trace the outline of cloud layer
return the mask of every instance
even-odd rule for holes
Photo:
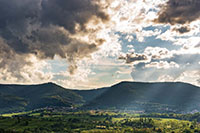
[[[200,1],[198,0],[169,0],[165,6],[163,8],[160,13],[157,21],[161,23],[169,23],[173,25],[176,24],[182,24],[189,23],[199,18],[200,16]]]
[[[109,85],[124,80],[131,80],[131,74],[134,80],[147,81],[187,81],[193,83],[199,82],[199,59],[200,42],[199,37],[200,33],[199,8],[199,0],[97,0],[11,0],[13,1],[0,0],[0,83],[35,83],[52,81],[70,88],[91,88]]]
[[[53,59],[57,55],[62,58],[66,58],[70,64],[71,62],[70,70],[71,74],[76,67],[76,61],[89,55],[93,52],[97,50],[98,48],[104,41],[102,38],[98,38],[95,34],[101,29],[99,28],[90,28],[91,19],[92,23],[97,25],[101,23],[105,23],[109,20],[109,16],[103,11],[103,7],[99,5],[97,0],[96,1],[82,0],[42,0],[14,0],[10,1],[0,0],[0,54],[0,64],[6,65],[9,60],[17,60],[22,66],[26,64],[23,60],[30,54],[35,56],[40,59]],[[80,38],[81,34],[86,38],[94,38],[89,41]],[[15,59],[20,55],[20,58]],[[6,66],[1,66],[2,69]]]
[[[147,61],[148,60],[147,56],[142,54],[141,54],[130,53],[126,54],[126,56],[120,56],[119,59],[121,60],[125,60],[125,62],[129,64],[130,63],[137,63],[141,61],[144,62],[142,61]]]

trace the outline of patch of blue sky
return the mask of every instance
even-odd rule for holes
[[[161,26],[148,26],[143,28],[143,30],[148,31],[153,31],[157,29],[157,30],[161,30],[161,34],[165,32],[170,29],[170,26],[168,25],[161,25],[163,26],[159,25]]]
[[[162,39],[157,39],[156,36],[146,37],[144,38],[144,42],[140,42],[136,39],[132,40],[134,41],[128,42],[125,38],[124,39],[122,35],[121,38],[122,39],[120,39],[122,43],[122,52],[126,52],[124,53],[129,52],[127,51],[131,49],[126,46],[131,45],[133,45],[135,52],[139,53],[143,53],[146,48],[149,47],[154,47],[167,48],[169,50],[177,50],[181,48],[181,46],[177,45],[173,45],[173,42],[169,41],[161,40]]]
[[[110,75],[111,75],[117,71],[119,66],[109,65],[94,65],[91,67],[94,72],[97,73],[102,73],[107,72],[105,73],[110,73]]]
[[[157,12],[159,11],[154,8],[151,8],[151,10],[150,8],[148,12]]]
[[[93,66],[92,69],[96,74],[97,72],[97,74],[102,76],[103,77],[99,79],[101,79],[101,81],[107,82],[105,81],[110,80],[114,77],[112,76],[116,76],[118,71],[121,71],[121,68],[126,69],[130,69],[131,66],[125,65],[96,65],[98,66]],[[119,74],[122,76],[127,78],[127,74]],[[95,74],[93,75],[89,75],[89,77],[98,76]]]
[[[49,69],[46,67],[42,70],[45,72],[47,72],[58,73],[62,71],[67,71],[68,65],[66,61],[67,60],[58,59],[56,60],[47,60],[48,65],[53,69]]]
[[[126,53],[131,49],[126,46],[131,45],[134,47],[135,52],[139,53],[143,53],[145,49],[145,48],[150,47],[156,47],[167,48],[169,50],[177,50],[181,48],[181,46],[175,45],[173,45],[173,42],[169,41],[162,40],[157,38],[157,36],[144,37],[144,41],[143,42],[139,42],[137,39],[136,34],[132,34],[130,35],[134,37],[134,39],[133,40],[129,42],[126,38],[127,34],[117,33],[120,37],[120,39],[119,39],[122,45],[122,52]],[[148,31],[154,31],[156,29],[161,30],[161,34],[168,30],[171,27],[167,26],[151,26],[143,28],[143,30]]]
[[[199,65],[200,59],[200,54],[185,54],[181,55],[174,55],[174,56],[170,58],[160,59],[152,59],[151,63],[152,62],[164,61],[171,62],[175,62],[180,65],[181,65],[181,66],[190,64],[191,65],[195,65],[199,66],[200,64]]]
[[[63,75],[57,74],[55,74],[52,79],[52,80],[56,80],[55,81],[59,79],[60,80],[69,80],[70,78],[71,77],[67,77]]]

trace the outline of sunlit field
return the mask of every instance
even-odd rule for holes
[[[177,133],[184,132],[189,133],[200,132],[200,124],[198,123],[200,120],[200,113],[184,115],[178,114],[158,114],[160,113],[154,114],[132,114],[116,112],[104,111],[90,111],[68,112],[62,112],[39,110],[41,111],[33,112],[10,114],[2,115],[0,118],[0,132],[12,132],[16,133],[21,132],[66,132],[66,133],[70,132],[75,133],[73,132],[88,133],[100,133],[98,132],[105,133],[105,132],[112,133],[125,133],[129,132],[138,133],[143,133],[172,132]]]

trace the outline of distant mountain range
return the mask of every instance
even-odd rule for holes
[[[200,111],[200,87],[185,83],[177,82],[150,83],[135,82],[122,82],[117,84],[110,87],[103,88],[90,90],[76,90],[66,89],[60,86],[53,83],[48,83],[37,85],[0,85],[0,113],[16,112],[20,111],[24,111],[42,108],[49,107],[64,107],[74,109],[74,108],[83,109],[102,109],[125,110],[132,111],[155,112],[177,112],[181,113],[183,112]]]

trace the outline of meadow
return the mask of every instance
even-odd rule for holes
[[[38,111],[33,111],[11,114],[7,114],[1,115],[0,120],[0,133],[25,133],[38,132],[47,133],[52,132],[52,133],[56,132],[77,133],[134,133],[159,133],[157,132],[168,133],[192,133],[196,132],[196,133],[200,132],[200,125],[197,119],[200,115],[200,113],[183,115],[184,114],[158,114],[160,113],[154,114],[142,114],[124,113],[116,111],[105,111],[101,110],[97,111],[93,110],[89,111],[82,111],[70,112],[46,110],[42,110]]]

